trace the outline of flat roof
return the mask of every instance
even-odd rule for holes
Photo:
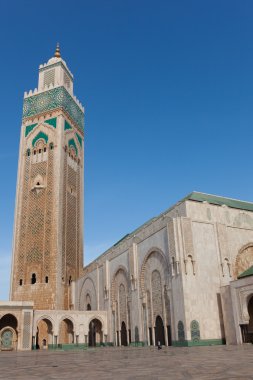
[[[225,205],[232,208],[250,211],[253,211],[253,202],[248,202],[231,198],[224,197],[215,195],[198,192],[194,191],[185,197],[182,201],[186,200],[190,200],[194,201],[201,202],[205,201],[211,204],[218,205]]]
[[[115,247],[124,241],[128,238],[136,234],[143,228],[163,215],[167,213],[178,205],[185,201],[206,202],[210,204],[216,205],[220,206],[225,205],[231,208],[239,209],[247,211],[253,211],[253,202],[249,202],[235,199],[226,197],[220,196],[204,193],[193,191],[185,197],[172,206],[161,213],[157,216],[150,219],[146,222],[131,232],[126,234],[113,245],[96,258],[96,260],[98,259],[108,252],[111,248]],[[93,262],[92,261],[87,267]]]

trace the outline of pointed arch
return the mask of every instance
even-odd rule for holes
[[[90,276],[89,276],[85,278],[81,287],[79,298],[79,309],[81,310],[85,310],[87,305],[85,303],[87,293],[88,294],[89,294],[91,301],[91,308],[92,310],[96,310],[97,308],[97,297],[96,288],[94,284],[94,282]]]
[[[253,265],[253,242],[250,242],[242,246],[237,255],[234,264],[234,278],[236,279],[237,277],[251,266]]]
[[[116,282],[116,278],[120,272],[122,273],[126,280],[127,287],[126,292],[127,290],[127,294],[130,287],[130,281],[128,272],[125,266],[119,265],[113,275],[111,285],[111,299],[112,305],[116,300],[116,292],[115,288]]]
[[[42,141],[43,139],[46,145],[48,141],[48,135],[41,131],[34,137],[34,139],[32,141],[32,146],[34,147],[37,141],[42,139]]]
[[[166,284],[167,276],[169,272],[169,264],[162,250],[156,247],[152,247],[147,253],[143,261],[141,268],[139,282],[140,280],[140,288],[143,298],[145,295],[145,274],[147,267],[148,260],[150,259],[152,255],[156,255],[157,257],[162,263],[161,268],[162,266],[162,271],[159,273],[164,277],[163,279]]]

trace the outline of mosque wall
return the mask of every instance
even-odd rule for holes
[[[229,298],[221,290],[221,286],[226,286],[234,277],[236,261],[242,247],[248,251],[245,266],[249,265],[253,235],[251,223],[252,213],[223,206],[218,206],[204,202],[194,202],[186,200],[138,229],[134,234],[127,237],[96,259],[97,269],[92,262],[85,270],[85,275],[77,283],[77,297],[80,297],[80,287],[88,277],[92,277],[100,293],[99,309],[107,310],[109,330],[108,339],[115,344],[121,344],[120,338],[122,322],[125,322],[128,333],[128,344],[137,341],[155,345],[157,316],[161,316],[164,325],[165,343],[177,345],[221,344],[225,342],[224,316],[228,313]],[[123,309],[121,295],[126,305]]]

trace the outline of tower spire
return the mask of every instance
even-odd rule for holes
[[[61,58],[60,49],[59,43],[57,43],[55,52],[54,57]]]

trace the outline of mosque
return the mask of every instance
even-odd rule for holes
[[[98,345],[155,345],[160,341],[162,345],[183,346],[231,344],[240,344],[253,341],[253,203],[197,192],[193,192],[119,241],[87,266],[83,267],[84,132],[84,108],[73,93],[73,75],[63,59],[58,45],[54,57],[39,67],[38,87],[34,90],[24,94],[24,99],[18,168],[11,279],[10,302],[0,302],[0,350],[62,349],[81,348]]]

